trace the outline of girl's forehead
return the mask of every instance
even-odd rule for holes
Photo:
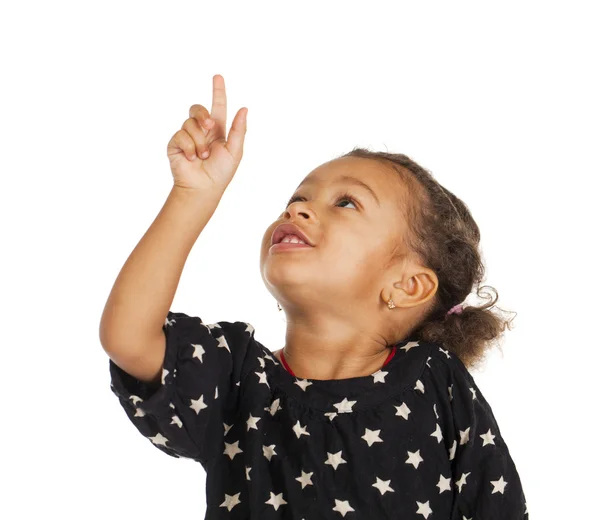
[[[378,161],[361,158],[347,157],[331,161],[317,167],[302,180],[296,189],[303,187],[322,188],[332,185],[344,184],[361,186],[372,194],[373,198],[380,204],[385,198],[398,197],[402,192],[400,175],[392,168]]]

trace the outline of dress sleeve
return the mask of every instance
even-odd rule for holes
[[[436,387],[436,411],[448,452],[454,497],[451,520],[528,520],[526,500],[519,475],[490,406],[477,386],[472,376],[458,356],[449,351],[439,348],[442,357],[436,355],[428,360],[432,379],[432,386]]]
[[[166,339],[166,349],[160,385],[150,386],[127,373],[110,359],[109,366],[111,380],[110,389],[117,397],[127,416],[141,434],[148,438],[156,448],[171,456],[189,458],[199,462],[206,468],[211,456],[221,452],[224,433],[223,419],[225,410],[235,410],[239,402],[241,382],[247,373],[245,364],[254,329],[250,324],[242,322],[221,322],[207,325],[199,318],[176,312],[168,312],[163,329]]]

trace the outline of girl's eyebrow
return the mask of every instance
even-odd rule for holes
[[[338,178],[335,182],[338,183],[346,182],[361,187],[369,192],[369,193],[376,201],[378,206],[380,206],[380,202],[377,196],[372,188],[362,181],[356,178],[349,176],[345,175]],[[312,179],[309,179],[304,181],[299,185],[297,189],[298,189],[304,185],[314,182]]]

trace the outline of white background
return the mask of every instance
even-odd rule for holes
[[[273,351],[284,345],[285,321],[259,276],[259,245],[265,229],[280,214],[296,186],[313,168],[357,146],[408,154],[467,204],[481,230],[487,283],[498,289],[500,307],[517,313],[513,330],[505,332],[504,355],[493,352],[484,371],[472,374],[491,406],[519,472],[532,519],[591,518],[597,510],[597,471],[598,285],[599,61],[600,36],[592,2],[495,2],[383,3],[371,2],[102,2],[12,2],[0,15],[2,73],[0,105],[2,261],[2,397],[0,517],[4,518],[123,519],[203,518],[205,474],[199,463],[165,456],[135,430],[109,388],[108,358],[99,341],[99,322],[107,298],[122,265],[159,212],[173,184],[165,147],[187,117],[191,104],[211,105],[213,74],[224,75],[228,97],[228,125],[241,106],[249,108],[244,159],[214,215],[190,254],[171,310],[201,316],[205,322],[246,320],[256,328],[255,337]]]

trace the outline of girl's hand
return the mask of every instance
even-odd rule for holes
[[[184,122],[181,130],[177,131],[168,143],[167,152],[174,181],[174,185],[199,191],[216,189],[224,192],[234,175],[242,158],[246,126],[247,108],[242,107],[235,116],[227,140],[225,130],[227,105],[224,78],[216,74],[213,78],[213,99],[211,115],[204,106],[196,104],[191,106],[188,119]]]

